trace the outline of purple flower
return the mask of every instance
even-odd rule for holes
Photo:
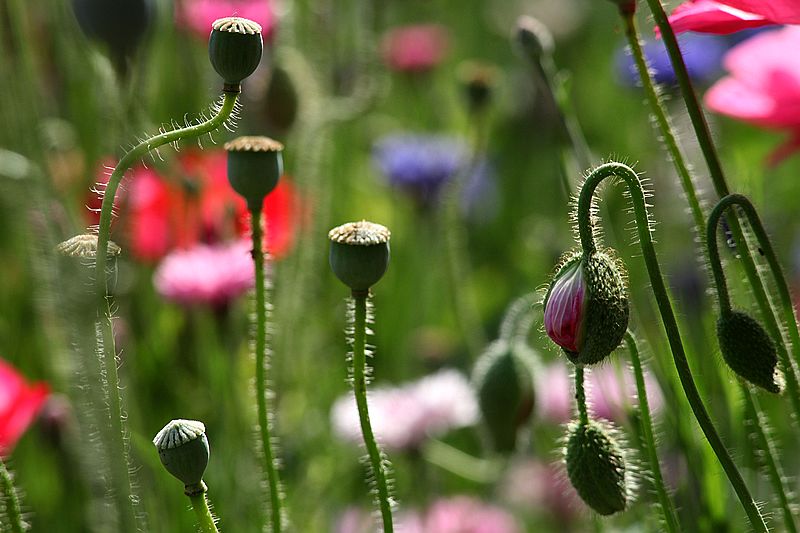
[[[583,261],[577,258],[563,266],[556,276],[545,303],[544,316],[544,322],[546,333],[558,346],[570,352],[577,353],[581,351],[583,339],[584,305],[586,298],[586,285],[583,278]]]
[[[453,369],[445,369],[417,381],[394,388],[375,387],[370,390],[368,397],[370,416],[374,432],[383,445],[391,449],[414,449],[429,436],[440,435],[452,429],[473,425],[478,419],[477,401],[466,377]],[[358,415],[351,393],[338,399],[331,409],[331,420],[334,432],[345,441],[357,443],[362,441]]]

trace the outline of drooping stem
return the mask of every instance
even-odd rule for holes
[[[745,406],[750,415],[756,444],[761,451],[768,476],[781,505],[786,531],[790,533],[797,533],[797,528],[792,510],[792,505],[789,500],[790,489],[786,484],[786,480],[779,461],[780,456],[767,432],[768,423],[758,402],[757,394],[745,383],[741,383],[742,393],[745,400]]]
[[[189,495],[191,505],[197,519],[198,530],[202,533],[219,533],[212,514],[210,510],[205,492],[198,492],[200,493]]]
[[[727,209],[735,205],[740,207],[747,218],[766,259],[779,294],[791,298],[786,280],[772,245],[755,208],[747,197],[739,194],[733,194],[725,197],[716,204],[709,217],[707,231],[707,244],[710,264],[714,277],[721,313],[730,312],[731,306],[725,276],[720,259],[717,240],[717,229],[720,219]],[[798,381],[797,370],[782,339],[780,326],[773,313],[762,313],[764,324],[770,336],[776,342],[776,348],[782,364],[788,392],[794,411],[796,420],[800,421],[800,385]],[[789,315],[786,319],[789,331],[798,331],[790,301]]]
[[[4,461],[0,457],[0,496],[4,499],[5,517],[8,521],[11,533],[24,533],[26,529],[22,516],[20,501],[11,475],[6,466]]]
[[[628,166],[613,162],[598,166],[588,177],[580,193],[578,207],[578,226],[581,245],[585,254],[593,252],[596,248],[592,223],[591,206],[594,193],[597,187],[605,178],[615,176],[625,180],[631,199],[641,248],[652,288],[670,346],[674,363],[685,394],[696,419],[725,472],[739,499],[755,531],[766,533],[768,529],[757,505],[753,499],[740,473],[720,437],[701,399],[688,362],[678,326],[661,271],[651,236],[647,209],[643,190],[637,174]]]
[[[382,519],[384,533],[393,533],[392,507],[388,488],[386,467],[388,463],[379,448],[374,436],[368,412],[366,382],[366,336],[367,302],[368,294],[364,292],[353,291],[354,315],[355,320],[354,325],[352,368],[353,388],[359,415],[360,424],[365,445],[376,485],[378,502]]]
[[[264,266],[263,233],[261,217],[261,205],[250,206],[252,233],[252,254],[255,265],[255,273],[256,283],[255,290],[256,324],[255,353],[256,367],[255,371],[257,404],[259,431],[263,456],[263,469],[267,479],[270,497],[272,532],[280,533],[283,528],[282,494],[272,441],[271,432],[271,415],[269,411],[266,372],[268,363],[266,337],[267,331],[266,324],[267,320],[266,285]]]
[[[635,337],[628,330],[625,335],[625,339],[630,355],[636,382],[638,400],[641,419],[641,427],[642,435],[647,452],[652,480],[663,515],[667,531],[671,533],[677,533],[681,531],[674,506],[665,485],[661,471],[650,412],[649,405],[640,355]]]
[[[582,426],[588,425],[589,421],[584,382],[585,378],[583,365],[575,365],[575,397],[578,410],[579,420]]]

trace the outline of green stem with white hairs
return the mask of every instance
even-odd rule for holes
[[[625,181],[631,198],[641,248],[653,291],[671,349],[674,364],[685,393],[696,419],[725,472],[747,515],[754,530],[760,533],[767,533],[768,529],[759,509],[734,462],[721,439],[701,399],[688,362],[678,326],[661,271],[650,231],[649,219],[643,189],[638,176],[630,167],[620,163],[612,162],[597,167],[587,178],[580,193],[578,204],[578,229],[582,249],[585,255],[594,252],[596,247],[592,216],[592,201],[596,188],[607,177],[618,177]]]
[[[664,518],[666,529],[669,533],[677,533],[681,531],[676,512],[664,482],[658,457],[658,451],[655,441],[653,427],[640,355],[636,340],[631,332],[627,331],[624,338],[630,355],[635,377],[641,422],[641,429],[647,453],[653,483]]]
[[[210,510],[205,492],[201,492],[189,496],[192,508],[196,516],[198,531],[202,533],[219,533],[213,516]]]
[[[577,364],[579,365],[575,365],[575,397],[578,410],[579,420],[580,424],[587,426],[589,422],[589,420],[585,390],[585,373],[583,365]]]
[[[0,458],[0,495],[3,499],[3,509],[5,517],[8,522],[8,526],[11,533],[24,533],[27,529],[22,517],[21,507],[18,494],[14,485],[12,475],[8,470],[2,458]]]

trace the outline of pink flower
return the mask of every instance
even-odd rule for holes
[[[178,25],[195,33],[199,38],[207,40],[209,36],[213,22],[221,17],[236,16],[253,20],[262,26],[262,35],[266,40],[270,37],[276,25],[276,18],[272,8],[270,0],[182,0],[175,3],[175,18]]]
[[[719,34],[726,34],[745,29],[777,24],[800,24],[800,3],[795,0],[691,0],[678,6],[669,18],[670,24],[675,32],[694,31]]]
[[[576,520],[583,505],[582,501],[569,482],[563,467],[560,463],[546,464],[534,459],[523,459],[515,462],[507,470],[501,489],[504,499],[513,505],[522,509],[528,510],[532,508],[539,512],[549,514],[560,523],[566,524]]]
[[[242,240],[229,244],[197,245],[187,250],[180,250],[170,253],[160,264],[154,274],[154,283],[158,292],[167,299],[186,305],[203,304],[222,306],[254,286],[254,265],[250,255],[251,243],[246,240]]]
[[[775,164],[800,147],[800,55],[786,52],[800,49],[800,27],[787,27],[782,29],[762,33],[734,47],[725,57],[724,64],[730,75],[720,80],[706,93],[705,102],[710,110],[763,127],[787,131],[790,135],[789,141],[770,155],[770,162]]]
[[[391,449],[410,449],[416,447],[429,436],[441,435],[452,429],[473,425],[478,421],[478,406],[474,393],[467,380],[461,373],[451,369],[437,372],[418,381],[394,388],[376,387],[370,390],[368,397],[370,416],[374,432],[382,444]],[[361,442],[362,438],[357,409],[351,393],[338,399],[331,409],[331,419],[334,431],[342,439],[352,442]]]
[[[433,24],[415,25],[396,28],[387,33],[382,40],[382,49],[385,62],[392,70],[404,72],[422,72],[430,70],[437,66],[444,58],[447,51],[449,38],[447,30],[442,26]]]
[[[28,384],[15,368],[5,361],[0,360],[0,456],[8,456],[16,443],[34,419],[42,407],[49,394],[49,387],[44,383]]]
[[[441,499],[433,503],[428,510],[424,519],[424,526],[419,533],[521,533],[522,529],[519,524],[511,514],[500,508],[467,496],[458,496],[447,499]]]
[[[568,351],[576,353],[580,352],[583,339],[582,327],[586,292],[585,283],[583,277],[583,264],[581,260],[575,260],[563,267],[558,273],[553,283],[545,304],[544,317],[544,324],[547,335],[558,345]]]

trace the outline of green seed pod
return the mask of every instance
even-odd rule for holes
[[[512,453],[516,447],[518,431],[529,419],[534,407],[534,378],[537,355],[532,349],[520,342],[509,344],[507,340],[500,339],[491,343],[477,361],[473,373],[473,382],[477,395],[483,421],[494,449],[500,453]]]
[[[517,18],[516,33],[515,37],[520,46],[521,50],[531,59],[538,62],[542,56],[547,56],[551,55],[555,46],[553,36],[547,27],[537,19],[526,15]]]
[[[160,459],[165,468],[175,477],[185,484],[185,494],[190,495],[205,492],[206,488],[202,478],[208,464],[210,451],[204,424],[198,421],[177,419],[170,422],[155,436],[153,442],[158,450]]]
[[[561,262],[546,295],[544,303],[544,324],[548,336],[561,347],[572,363],[585,365],[599,363],[619,346],[627,329],[629,317],[629,306],[624,267],[606,251],[595,251],[586,256],[580,252],[568,254]]]
[[[328,235],[331,242],[329,260],[331,268],[339,280],[356,292],[365,292],[382,278],[388,266],[390,255],[389,241],[390,233],[388,229],[381,225],[365,221],[344,224],[332,229]]]
[[[570,425],[566,448],[566,462],[567,472],[571,483],[585,503],[600,515],[610,515],[624,510],[627,505],[626,465],[622,450],[619,445],[602,424],[591,420],[588,424],[576,423]]]
[[[772,393],[781,393],[784,383],[783,376],[778,366],[778,359],[775,344],[759,322],[747,314],[739,311],[729,311],[723,313],[717,321],[717,335],[723,358],[729,367],[743,379]]]
[[[227,164],[228,179],[234,190],[246,200],[250,209],[261,208],[264,199],[276,186],[283,170],[282,152],[283,148],[282,144],[267,137],[259,136],[242,136],[227,143],[223,146],[228,153]]]
[[[260,62],[263,50],[262,29],[258,23],[248,19],[236,17],[226,17],[215,21],[212,25],[212,29],[209,41],[209,57],[213,67],[223,79],[226,85],[238,87],[242,80],[246,78],[254,72]]]

